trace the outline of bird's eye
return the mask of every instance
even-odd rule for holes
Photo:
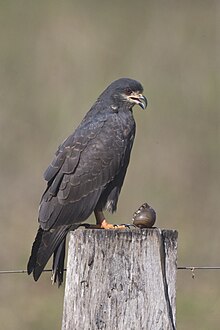
[[[127,87],[125,90],[126,95],[130,95],[132,92],[131,88]]]

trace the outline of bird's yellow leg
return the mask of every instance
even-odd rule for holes
[[[101,229],[124,229],[127,227],[124,225],[119,225],[109,224],[106,220],[105,218],[101,223],[100,226]]]
[[[124,225],[119,225],[109,224],[105,218],[103,213],[104,212],[100,211],[95,210],[94,212],[96,220],[96,223],[95,228],[102,229],[124,229],[127,227]]]

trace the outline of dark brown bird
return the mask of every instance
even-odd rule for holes
[[[76,130],[60,145],[53,161],[44,173],[44,177],[47,182],[47,187],[41,199],[39,211],[39,228],[32,249],[27,268],[29,274],[33,272],[33,277],[37,281],[50,257],[53,253],[53,282],[58,281],[58,285],[62,284],[65,253],[65,242],[67,233],[71,230],[75,229],[94,212],[98,228],[114,228],[114,225],[108,224],[102,211],[106,209],[112,213],[116,210],[118,199],[125,176],[135,135],[135,123],[132,111],[133,106],[137,104],[144,109],[147,105],[147,100],[142,94],[143,88],[139,82],[126,78],[122,78],[110,84],[99,97],[84,118]]]

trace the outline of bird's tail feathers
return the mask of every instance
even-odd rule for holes
[[[65,257],[65,253],[66,237],[65,237],[60,244],[56,249],[54,252],[53,258],[52,273],[52,282],[53,284],[57,282],[58,282],[58,287],[62,284],[63,280],[64,264]]]
[[[32,273],[35,267],[37,261],[37,257],[38,251],[40,247],[42,239],[43,231],[43,229],[39,227],[38,231],[33,244],[32,246],[31,255],[28,262],[27,267],[27,271],[28,275]]]
[[[36,282],[39,278],[50,257],[54,252],[53,273],[53,280],[55,283],[58,279],[58,287],[62,283],[63,277],[63,272],[65,253],[65,239],[68,232],[72,226],[70,224],[65,226],[61,226],[54,229],[48,230],[50,231],[45,231],[41,228],[39,228],[34,242],[32,248],[31,255],[28,262],[27,269],[28,274],[34,273],[33,274],[34,279]]]

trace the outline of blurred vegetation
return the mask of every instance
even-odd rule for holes
[[[1,159],[0,200],[1,218],[0,247],[1,269],[20,269],[25,267],[37,226],[38,202],[45,186],[42,175],[60,142],[75,128],[101,91],[112,81],[120,77],[132,77],[142,82],[150,105],[145,113],[136,108],[137,134],[130,165],[119,203],[117,214],[109,217],[116,222],[128,222],[134,210],[147,200],[157,211],[157,226],[164,228],[176,228],[179,232],[179,265],[219,265],[219,228],[220,206],[219,200],[220,178],[220,120],[219,101],[220,79],[220,3],[216,1],[100,1],[6,1],[0,0],[0,38],[1,42],[0,61],[0,153]],[[37,284],[27,275],[0,275],[0,316],[2,329],[60,329],[62,314],[63,290],[50,286],[50,275],[45,273]],[[190,272],[178,271],[177,296],[177,321],[179,330],[219,329],[220,290],[219,281],[220,272],[214,271],[196,271],[196,278],[192,281]]]

